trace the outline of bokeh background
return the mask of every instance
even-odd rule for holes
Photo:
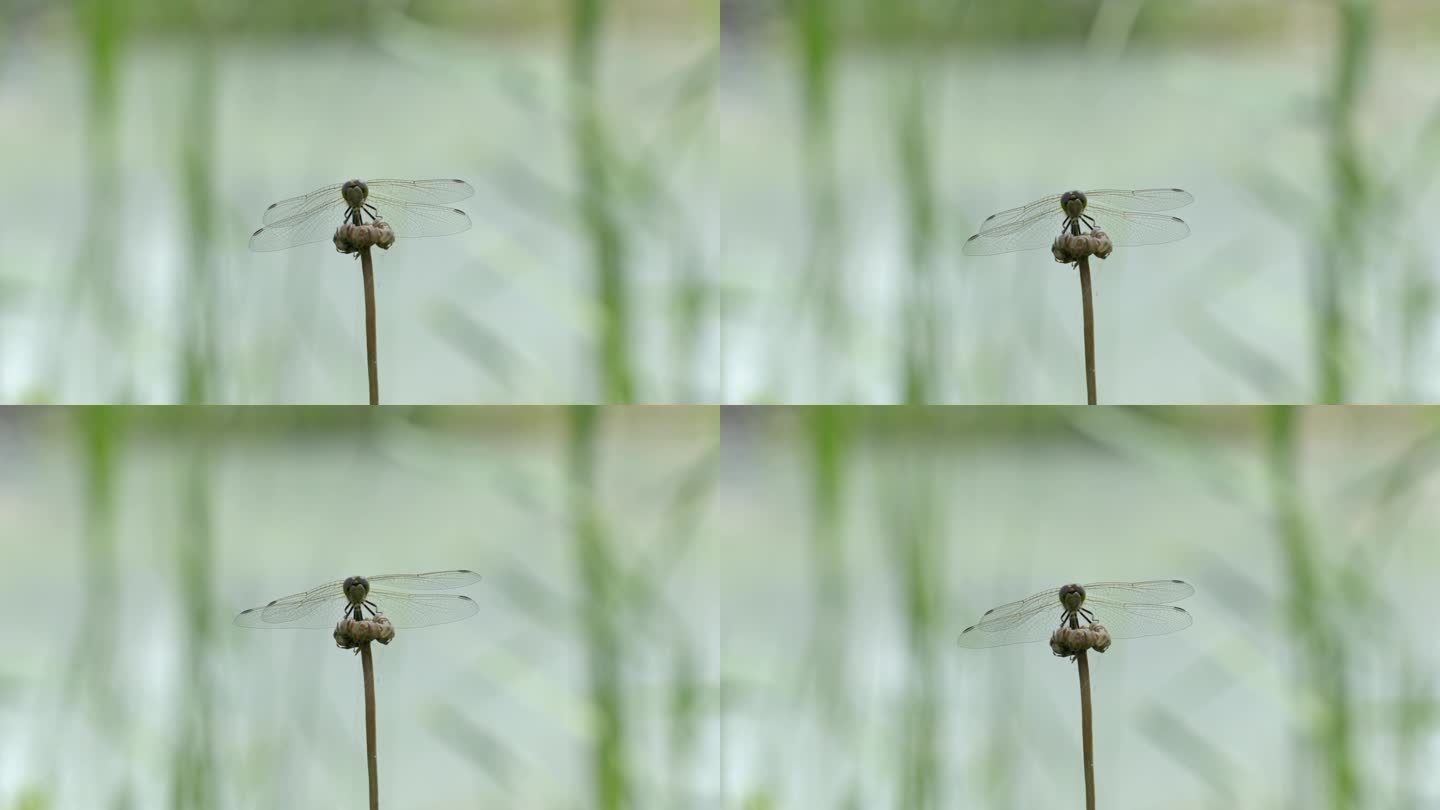
[[[6,570],[7,655],[0,663],[0,808],[214,808],[364,806],[363,716],[358,662],[322,632],[235,628],[234,613],[343,575],[471,567],[485,578],[467,590],[482,612],[457,624],[410,630],[377,654],[382,807],[634,808],[1034,808],[1083,802],[1075,668],[1040,644],[968,651],[954,640],[988,608],[1072,581],[1178,578],[1194,583],[1193,626],[1169,636],[1121,641],[1093,662],[1097,776],[1102,807],[1425,809],[1440,801],[1434,762],[1439,725],[1429,592],[1440,573],[1440,423],[1429,409],[728,408],[664,409],[35,409],[0,411],[0,570]]]
[[[253,255],[245,244],[268,203],[354,176],[463,177],[478,190],[463,206],[476,225],[459,236],[405,242],[377,260],[382,402],[1070,403],[1083,397],[1077,280],[1043,251],[964,259],[959,247],[985,215],[1070,188],[1183,186],[1197,197],[1181,214],[1194,232],[1179,244],[1119,251],[1096,271],[1099,390],[1102,403],[1424,402],[1436,398],[1436,249],[1428,234],[1440,156],[1440,10],[1429,0],[556,0],[198,3],[169,0],[8,0],[0,5],[0,163],[8,189],[0,216],[0,399],[12,402],[362,402],[364,386],[362,305],[355,264],[323,244]]]
[[[1172,245],[1119,250],[1095,270],[1099,399],[1103,403],[1418,402],[1437,398],[1436,272],[1440,259],[1429,225],[1440,202],[1434,183],[1440,150],[1440,4],[1423,0],[723,0],[718,115],[726,124],[717,184],[726,234],[725,402],[1078,403],[1085,400],[1077,274],[1041,250],[995,257],[963,257],[960,247],[986,215],[1069,189],[1180,187],[1193,192],[1196,203],[1174,212],[1191,224],[1192,236]]]
[[[1105,655],[1091,655],[1098,807],[1182,810],[1433,808],[1440,804],[1436,759],[1440,728],[1431,597],[1440,567],[1440,423],[1431,409],[1310,409],[926,408],[801,409],[726,408],[714,531],[731,572],[723,591],[727,808],[977,808],[1017,810],[1084,807],[1076,668],[1040,643],[979,650],[958,648],[956,638],[989,608],[1072,582],[1179,578],[1195,584],[1196,594],[1178,604],[1194,616],[1194,625],[1172,635],[1117,641]]]
[[[459,236],[405,241],[376,257],[381,397],[386,403],[664,401],[718,400],[718,341],[713,324],[715,231],[701,214],[697,195],[707,140],[719,11],[713,0],[500,0],[191,2],[187,0],[0,1],[0,255],[0,401],[80,403],[338,403],[366,401],[364,328],[359,265],[322,243],[270,254],[251,254],[246,243],[269,203],[354,177],[462,178],[477,192],[460,204],[475,224]]]
[[[191,808],[198,809],[367,807],[363,700],[359,659],[335,646],[326,630],[248,629],[231,624],[238,611],[350,574],[473,568],[484,580],[465,589],[481,613],[458,623],[400,631],[394,643],[375,652],[382,808],[695,808],[718,793],[719,726],[712,721],[719,600],[700,529],[714,487],[719,416],[716,408],[614,411],[531,408],[458,410],[126,409],[2,410],[0,420],[0,569],[6,572],[4,656],[0,658],[0,809]]]

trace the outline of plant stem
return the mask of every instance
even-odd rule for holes
[[[366,247],[361,250],[361,259],[364,288],[368,374],[369,384],[369,405],[379,405],[377,352],[376,339],[376,315],[372,259],[370,248]]]
[[[1094,318],[1093,314],[1090,270],[1087,256],[1078,261],[1082,293],[1084,342],[1087,394],[1087,404],[1092,405],[1097,404],[1095,370],[1094,339]]]
[[[1079,675],[1082,728],[1082,743],[1087,810],[1096,810],[1095,794],[1091,701],[1090,696],[1090,683],[1087,651],[1081,650],[1076,657]]]
[[[378,768],[376,744],[375,697],[374,686],[373,665],[370,641],[359,644],[363,673],[366,720],[367,757],[370,810],[379,810],[378,791]],[[366,254],[366,263],[368,267],[368,248]],[[372,376],[372,392],[374,391]]]

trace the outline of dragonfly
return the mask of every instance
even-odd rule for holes
[[[251,250],[259,252],[275,251],[306,244],[331,240],[337,227],[347,222],[358,225],[380,219],[388,223],[398,238],[441,236],[462,232],[470,227],[472,221],[464,211],[444,205],[468,198],[474,194],[473,186],[459,179],[413,180],[382,179],[369,181],[352,180],[318,189],[309,193],[277,202],[267,208],[262,217],[263,226],[252,235],[249,243]]]
[[[1046,197],[1023,206],[996,213],[983,222],[978,232],[964,243],[962,252],[968,256],[993,255],[1051,246],[1056,236],[1063,233],[1082,234],[1081,226],[1106,232],[1115,246],[1157,245],[1184,239],[1190,232],[1189,226],[1178,217],[1157,213],[1180,208],[1193,202],[1193,195],[1181,189],[1166,189],[1070,191]]]
[[[1168,604],[1193,595],[1194,586],[1179,580],[1154,580],[1134,582],[1102,582],[1083,585],[1071,584],[988,610],[978,623],[964,630],[959,638],[959,645],[968,648],[984,648],[1048,640],[1053,631],[1063,626],[1080,626],[1081,620],[1100,623],[1117,639],[1163,635],[1184,629],[1192,623],[1192,616],[1184,609]]]
[[[271,601],[265,605],[243,611],[236,616],[235,625],[256,628],[330,628],[346,617],[358,620],[383,614],[395,628],[416,628],[453,622],[475,615],[479,609],[476,602],[464,595],[432,593],[414,594],[403,591],[441,591],[467,586],[482,579],[478,573],[468,570],[450,570],[416,574],[393,574],[368,577],[354,576],[329,582],[302,592]]]

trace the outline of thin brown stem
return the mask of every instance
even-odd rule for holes
[[[376,743],[375,696],[372,656],[370,642],[366,641],[359,645],[363,671],[366,720],[367,756],[370,810],[379,810],[378,789],[378,767]],[[1086,703],[1088,719],[1088,697]]]
[[[1087,391],[1087,404],[1097,405],[1094,342],[1094,318],[1093,313],[1090,269],[1087,256],[1078,261],[1082,292],[1084,343]]]
[[[365,247],[360,251],[364,287],[368,375],[369,381],[369,405],[379,405],[376,327],[376,314],[373,269],[370,247]]]
[[[1091,703],[1090,694],[1090,682],[1087,652],[1083,650],[1076,655],[1079,676],[1081,705],[1082,741],[1087,810],[1096,810],[1095,791]]]

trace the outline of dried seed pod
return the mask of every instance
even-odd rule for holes
[[[395,631],[389,620],[381,614],[371,619],[357,620],[350,618],[343,619],[336,626],[333,637],[338,647],[345,649],[354,649],[365,643],[376,641],[386,645],[395,637]]]
[[[343,224],[336,230],[333,241],[337,251],[343,253],[356,253],[365,248],[374,246],[383,249],[387,249],[392,246],[395,240],[395,235],[389,224],[380,219],[360,226],[350,223]]]
[[[1113,252],[1113,244],[1109,236],[1100,230],[1093,230],[1088,233],[1076,235],[1067,233],[1057,236],[1052,244],[1052,254],[1058,263],[1075,263],[1091,255],[1104,260]]]
[[[1083,628],[1062,627],[1055,630],[1050,639],[1050,645],[1053,653],[1057,656],[1074,656],[1081,652],[1092,649],[1102,654],[1111,646],[1112,639],[1108,630],[1098,623],[1093,623]]]

